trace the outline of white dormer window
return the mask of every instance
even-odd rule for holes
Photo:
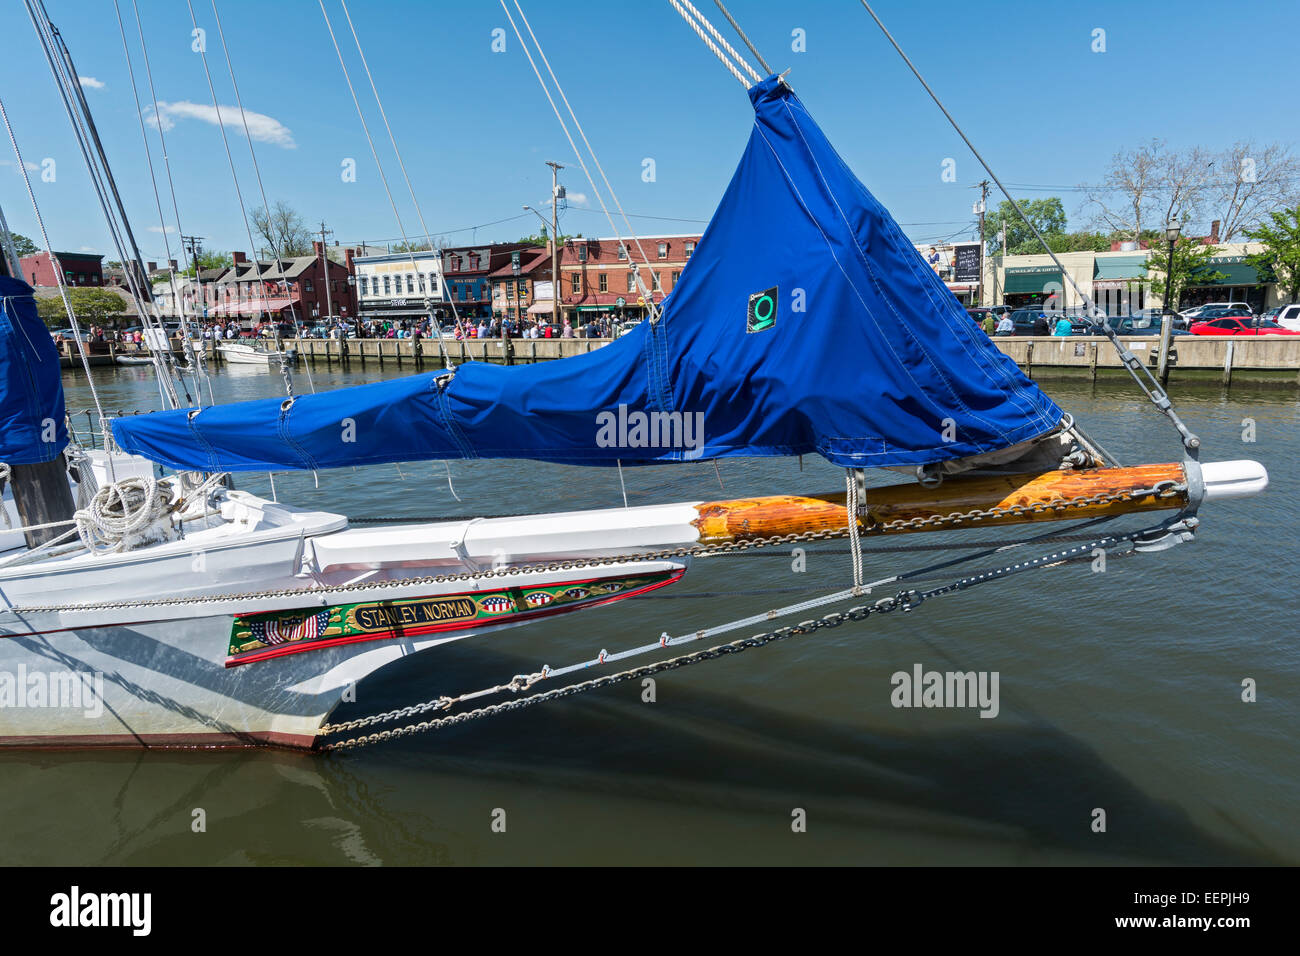
[[[626,246],[620,243],[618,249],[618,259],[625,262],[628,258],[628,254]]]
[[[658,259],[666,259],[668,254],[668,242],[658,242]]]

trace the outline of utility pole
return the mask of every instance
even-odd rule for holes
[[[990,184],[988,180],[983,180],[977,186],[981,191],[981,197],[976,206],[979,219],[978,233],[980,257],[980,267],[978,277],[978,305],[983,306],[984,282],[985,238],[985,224],[986,202],[990,189]]]
[[[330,289],[331,285],[329,271],[329,262],[326,250],[326,235],[333,235],[333,230],[327,229],[326,224],[322,219],[320,226],[322,268],[325,285],[328,317],[325,323],[329,324],[333,321],[332,298]]]
[[[558,170],[565,167],[555,162],[549,160],[547,164],[552,170],[552,225],[550,238],[552,250],[553,322],[556,328],[556,334],[559,335],[559,298],[561,286],[558,264],[559,255],[558,242],[558,201],[560,197],[560,188],[558,184]]]
[[[200,280],[199,256],[202,250],[202,241],[205,237],[181,235],[182,249],[188,254],[189,264],[193,266],[194,271],[193,282],[200,296],[203,294],[203,286]],[[183,316],[184,310],[180,302],[175,301],[178,315]],[[173,298],[177,300],[178,294],[173,273]],[[206,319],[206,300],[202,303],[203,313],[203,318]],[[198,306],[196,301],[196,311]]]

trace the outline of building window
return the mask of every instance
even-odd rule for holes
[[[416,291],[415,274],[408,274],[406,278],[406,289],[407,293],[413,293]]]
[[[598,277],[598,287],[600,292],[607,292],[608,290],[607,273],[600,273]]]
[[[305,292],[309,293],[313,292],[313,282],[309,279],[304,279],[304,286]]]
[[[479,259],[478,255],[473,255],[469,257],[469,270],[474,271],[478,270],[479,266]]]
[[[626,246],[620,242],[618,249],[618,259],[621,261],[627,261],[628,255]]]
[[[390,276],[386,275],[383,278],[384,295],[388,295],[391,294],[391,281]]]
[[[368,278],[362,275],[359,279],[359,287],[360,291],[363,296],[368,294]]]
[[[580,294],[581,288],[581,277],[579,273],[575,272],[571,276],[571,292],[575,295]]]
[[[657,271],[652,272],[653,282],[653,290],[658,291],[662,291],[660,281],[660,271]]]
[[[693,253],[695,248],[695,243],[692,241],[687,241],[684,245],[684,250],[685,258],[689,259]]]
[[[627,292],[630,293],[636,291],[636,273],[632,271],[627,272]]]
[[[658,259],[666,259],[668,252],[668,243],[664,242],[658,242]]]
[[[578,256],[578,260],[581,264],[587,262],[588,252],[586,244],[584,243],[578,245],[577,250]]]
[[[428,279],[429,291],[431,295],[437,295],[439,292],[439,285],[436,277],[436,273],[428,273]]]
[[[672,287],[675,288],[678,283],[681,274],[680,271],[672,271],[671,277]]]

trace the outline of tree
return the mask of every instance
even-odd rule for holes
[[[427,241],[419,240],[412,240],[393,244],[390,251],[396,253],[423,252],[432,251],[433,245]]]
[[[1183,236],[1175,244],[1172,265],[1172,278],[1169,284],[1171,301],[1163,304],[1176,310],[1184,290],[1190,285],[1209,285],[1226,278],[1226,274],[1213,269],[1209,266],[1209,259],[1217,253],[1217,247],[1203,243],[1198,239]],[[1167,242],[1151,245],[1151,252],[1144,266],[1146,280],[1163,295],[1165,287],[1165,278],[1170,272],[1170,260],[1168,246]]]
[[[178,274],[193,277],[195,274],[195,264],[199,271],[222,268],[227,268],[233,264],[233,257],[227,252],[212,250],[201,251],[186,268]]]
[[[40,250],[33,240],[21,234],[15,233],[10,233],[17,255],[21,257],[33,254]]]
[[[72,287],[67,290],[69,303],[81,326],[86,330],[92,325],[102,325],[116,322],[126,315],[127,304],[121,295],[111,289],[87,287]],[[61,295],[37,297],[38,316],[51,328],[61,328],[70,324]]]
[[[1257,145],[1251,141],[1237,143],[1219,155],[1215,163],[1219,180],[1211,194],[1210,204],[1214,215],[1220,222],[1220,239],[1228,243],[1238,234],[1265,221],[1272,210],[1300,205],[1300,162],[1286,147],[1276,143]]]
[[[1113,239],[1108,235],[1100,233],[1084,231],[1056,234],[1046,237],[1051,250],[1056,253],[1077,252],[1081,251],[1102,252],[1110,251]]]
[[[256,232],[264,240],[271,255],[286,258],[308,255],[312,252],[312,235],[301,216],[287,203],[281,200],[276,202],[270,210],[264,207],[255,209],[252,214],[252,222]]]
[[[1262,243],[1265,247],[1264,251],[1246,256],[1246,261],[1260,273],[1272,273],[1289,301],[1300,299],[1300,204],[1294,208],[1271,212],[1267,220],[1254,229],[1243,231],[1247,238]]]
[[[1215,158],[1199,146],[1180,151],[1168,148],[1163,140],[1153,139],[1148,143],[1115,153],[1100,184],[1085,187],[1084,209],[1092,211],[1092,224],[1136,241],[1144,231],[1144,224],[1156,223],[1163,226],[1176,213],[1186,220],[1198,217],[1210,189]]]
[[[984,238],[990,249],[1000,251],[1002,226],[1005,222],[1007,253],[1013,255],[1023,255],[1040,253],[1044,251],[1030,228],[1017,213],[1009,200],[1003,200],[994,211],[985,218]],[[1035,200],[1020,200],[1019,204],[1025,215],[1050,244],[1053,236],[1064,235],[1066,216],[1062,202],[1056,197]]]

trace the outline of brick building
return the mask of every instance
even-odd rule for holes
[[[233,318],[249,324],[264,320],[291,321],[295,315],[300,323],[307,325],[325,321],[332,314],[348,322],[357,318],[355,297],[351,281],[353,249],[346,249],[343,264],[325,256],[323,243],[313,242],[313,255],[274,260],[250,261],[243,252],[232,252],[233,264],[222,271],[216,280],[202,282],[200,286],[204,299],[202,314],[206,319]]]
[[[655,303],[659,303],[673,289],[699,241],[700,235],[641,236],[624,242],[614,238],[571,238],[566,240],[561,252],[560,302],[562,316],[569,318],[576,327],[595,318],[634,321],[644,318],[649,311],[636,280],[637,273]],[[641,249],[648,261],[642,260]]]
[[[103,256],[98,254],[55,252],[52,258],[49,252],[40,251],[20,258],[21,277],[32,287],[57,287],[56,270],[62,272],[66,284],[70,286],[88,286],[97,287],[105,285],[102,264]]]
[[[492,314],[494,318],[515,320],[524,317],[537,321],[549,321],[552,314],[551,258],[545,247],[528,246],[508,253],[504,257],[506,262],[489,274],[492,291]],[[514,261],[518,255],[518,267]]]
[[[464,247],[447,248],[442,251],[443,277],[449,300],[455,304],[457,313],[463,318],[475,318],[490,317],[493,313],[493,294],[490,274],[511,262],[511,254],[519,250],[537,248],[527,243],[516,242]]]

